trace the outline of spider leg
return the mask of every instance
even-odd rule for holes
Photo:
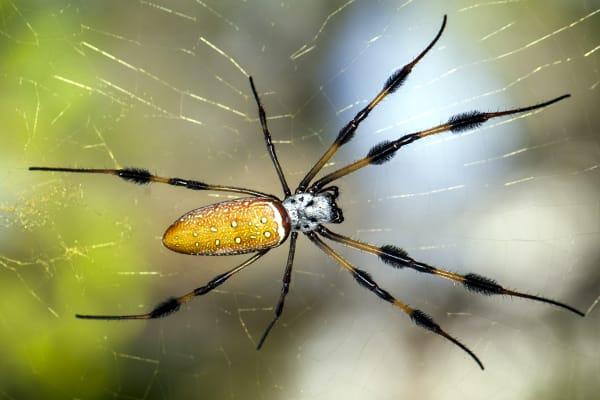
[[[290,246],[285,270],[283,278],[283,284],[279,300],[275,309],[275,315],[274,317],[264,332],[257,346],[257,350],[261,349],[265,341],[271,330],[282,314],[285,302],[285,299],[288,293],[290,285],[292,269],[295,251],[297,237],[298,233],[292,231],[290,239]]]
[[[395,154],[400,148],[409,144],[419,139],[445,131],[451,131],[455,133],[475,128],[492,118],[527,112],[545,107],[569,97],[569,93],[561,96],[535,105],[502,111],[494,112],[488,112],[472,111],[452,116],[446,123],[428,129],[405,135],[394,141],[384,141],[374,146],[365,157],[358,160],[327,175],[315,182],[308,190],[318,191],[331,182],[365,167],[371,165],[380,165],[392,159]]]
[[[179,297],[172,297],[156,306],[152,311],[144,314],[122,315],[86,315],[76,314],[76,318],[84,319],[107,320],[120,320],[143,319],[152,319],[165,317],[179,310],[182,305],[192,300],[194,297],[203,295],[211,291],[219,286],[232,276],[253,263],[266,254],[269,250],[268,249],[259,252],[241,264],[227,272],[220,274],[215,277],[204,286],[195,289]]]
[[[567,310],[583,317],[584,313],[566,304],[551,299],[510,290],[505,288],[492,279],[473,273],[463,275],[432,266],[412,259],[404,250],[392,245],[386,245],[379,247],[356,240],[350,238],[333,232],[321,225],[317,231],[326,238],[353,248],[376,255],[385,263],[396,268],[400,268],[407,267],[420,272],[439,276],[462,284],[468,290],[485,295],[506,295],[529,299],[550,304]]]
[[[485,368],[479,359],[472,351],[459,341],[447,333],[428,315],[421,310],[415,309],[395,298],[388,292],[378,286],[368,273],[353,266],[346,260],[325,243],[313,232],[305,233],[312,242],[324,252],[335,260],[338,264],[351,273],[359,284],[373,292],[380,298],[390,303],[398,308],[411,318],[416,325],[433,332],[445,338],[453,343],[469,354],[482,370]]]
[[[230,192],[247,194],[258,197],[265,197],[278,200],[277,196],[245,188],[231,186],[215,185],[193,180],[187,180],[179,178],[171,178],[156,176],[152,174],[146,169],[132,167],[120,169],[99,169],[77,168],[49,167],[43,167],[33,166],[28,168],[31,171],[47,171],[58,172],[79,173],[102,174],[114,175],[126,181],[141,185],[148,184],[152,182],[161,183],[193,190],[204,190]]]
[[[254,84],[253,78],[250,75],[249,79],[252,91],[258,107],[259,117],[268,151],[271,159],[276,170],[278,177],[286,197],[290,196],[291,192],[288,185],[280,164],[278,160],[275,148],[272,142],[271,134],[268,128],[266,114],[265,110],[261,102]]]
[[[337,151],[341,146],[349,142],[353,137],[359,125],[380,102],[388,95],[395,92],[404,82],[414,67],[431,49],[440,38],[445,28],[447,19],[446,15],[444,15],[442,24],[436,36],[424,50],[414,59],[409,63],[394,72],[385,83],[381,91],[373,98],[369,104],[358,112],[353,119],[342,128],[335,140],[322,156],[305,176],[297,188],[296,193],[304,192],[310,183],[310,182]]]

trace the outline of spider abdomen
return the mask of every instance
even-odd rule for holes
[[[163,244],[171,250],[181,253],[195,255],[233,255],[258,251],[278,246],[286,240],[290,230],[289,218],[281,203],[275,200],[263,198],[243,198],[213,204],[193,210],[185,214],[172,224],[163,235]]]

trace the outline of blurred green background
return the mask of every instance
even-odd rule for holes
[[[598,1],[383,1],[4,1],[0,1],[0,99],[2,106],[0,160],[0,399],[149,399],[215,398],[270,399],[408,399],[589,399],[599,392],[600,363],[598,301],[600,294],[600,261],[599,5]],[[75,320],[74,313],[141,313],[167,297],[188,292],[246,257],[201,258],[174,254],[160,245],[163,229],[184,212],[231,196],[160,186],[138,187],[107,176],[29,173],[28,165],[110,168],[128,166],[145,167],[159,174],[248,187],[279,194],[279,185],[265,150],[245,74],[253,75],[271,119],[270,125],[287,178],[294,186],[353,114],[373,96],[390,73],[416,55],[433,37],[445,12],[449,19],[446,33],[397,94],[385,101],[361,127],[356,139],[333,159],[336,166],[363,156],[373,144],[445,121],[451,114],[472,109],[493,110],[534,103],[569,92],[574,97],[541,112],[492,123],[460,136],[444,135],[413,144],[385,166],[368,168],[340,182],[346,222],[335,230],[377,244],[392,243],[406,248],[415,258],[461,272],[478,272],[517,289],[552,297],[591,312],[585,320],[541,304],[506,298],[483,298],[431,277],[391,269],[370,256],[343,249],[344,254],[402,300],[423,309],[480,355],[487,368],[483,373],[456,347],[413,326],[404,316],[366,291],[305,240],[300,240],[291,290],[284,315],[261,352],[255,350],[256,342],[271,317],[280,288],[287,247],[279,248],[216,291],[163,320],[115,323]]]

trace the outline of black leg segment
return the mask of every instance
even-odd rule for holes
[[[204,286],[195,289],[179,297],[172,297],[161,303],[148,313],[127,315],[88,315],[76,314],[76,318],[83,319],[106,320],[121,320],[144,319],[153,319],[165,317],[178,311],[182,305],[192,300],[194,297],[203,295],[211,291],[222,284],[231,277],[256,261],[269,251],[268,249],[257,253],[246,261],[227,272],[216,276]]]
[[[268,335],[280,317],[283,311],[285,303],[285,299],[289,291],[291,280],[292,269],[298,233],[292,231],[290,239],[290,246],[285,270],[282,282],[283,283],[279,300],[275,309],[275,315],[274,317],[264,332],[257,346],[257,350],[261,349]]]

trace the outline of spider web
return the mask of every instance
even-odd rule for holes
[[[2,126],[0,295],[0,394],[2,398],[155,399],[202,398],[327,399],[458,398],[462,399],[589,398],[598,391],[599,360],[598,333],[600,206],[600,144],[598,106],[599,2],[587,0],[333,1],[64,1],[36,2],[8,0],[0,3]],[[252,73],[267,109],[270,127],[288,180],[295,186],[343,125],[377,92],[389,74],[419,52],[433,37],[445,12],[450,20],[445,34],[397,93],[381,104],[325,169],[343,165],[365,154],[376,143],[436,124],[461,111],[501,109],[534,103],[568,92],[574,97],[545,110],[491,122],[474,131],[458,135],[445,134],[413,144],[383,166],[369,167],[339,182],[346,223],[331,229],[372,243],[401,245],[416,259],[463,273],[474,272],[497,279],[507,286],[568,302],[590,314],[583,320],[549,306],[505,298],[483,298],[435,278],[389,268],[373,257],[342,248],[343,254],[399,298],[427,312],[480,356],[488,369],[482,374],[467,356],[451,344],[412,325],[403,315],[365,290],[304,239],[299,241],[291,289],[283,316],[260,353],[254,347],[270,319],[279,293],[287,246],[280,247],[217,290],[163,320],[116,323],[75,320],[74,313],[142,313],[165,298],[185,292],[243,261],[244,257],[192,258],[169,252],[160,244],[161,233],[173,220],[190,209],[235,196],[194,192],[158,185],[141,188],[104,176],[31,173],[26,166],[147,167],[158,174],[247,187],[280,194],[280,187],[264,146],[246,76]]]

